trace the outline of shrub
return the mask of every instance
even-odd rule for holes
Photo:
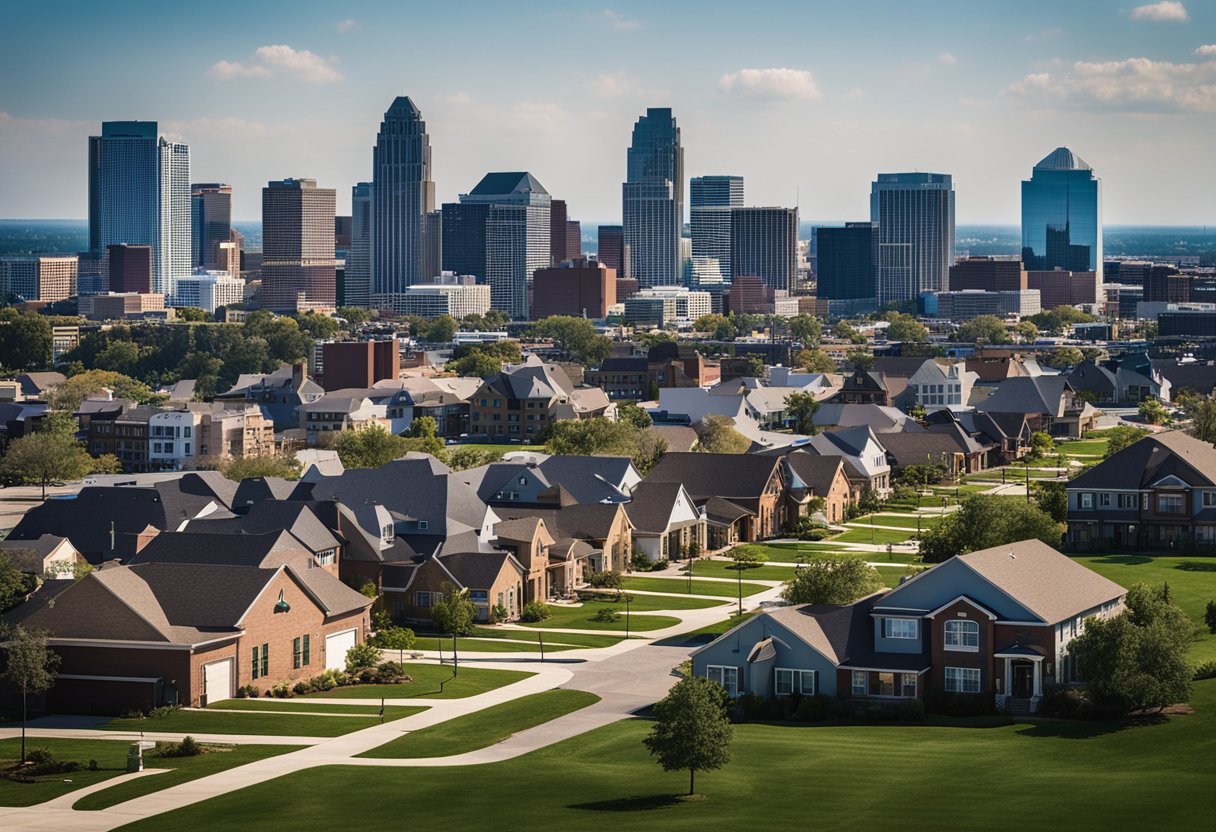
[[[1039,715],[1064,719],[1089,719],[1093,717],[1094,710],[1092,704],[1082,690],[1060,685],[1046,685],[1038,709]]]
[[[326,692],[331,690],[337,685],[332,671],[327,671],[308,680],[308,683],[311,689],[318,692]]]
[[[272,691],[275,698],[290,698],[293,694],[291,684],[288,680],[284,680],[273,686]]]
[[[501,623],[507,620],[509,613],[505,606],[501,604],[496,604],[492,611],[493,623]]]
[[[406,675],[404,665],[397,662],[387,661],[381,663],[376,669],[376,678],[379,683],[384,684],[393,684],[407,682],[411,681],[410,677]]]
[[[402,651],[411,650],[414,646],[416,639],[413,629],[390,625],[378,630],[368,642],[377,648]]]
[[[550,611],[545,603],[535,600],[527,602],[523,607],[520,615],[521,621],[528,622],[540,622],[550,618]]]
[[[254,685],[250,684],[251,685],[245,685],[238,689],[238,696],[241,698],[257,698],[260,692]]]
[[[911,722],[923,720],[927,705],[918,699],[912,699],[893,701],[886,701],[861,698],[850,698],[836,701],[830,705],[833,716],[844,720],[862,722]]]
[[[177,706],[173,705],[166,705],[154,708],[148,712],[147,717],[151,719],[166,717],[176,713],[181,709]]]
[[[620,572],[615,570],[610,571],[598,571],[591,573],[588,579],[589,584],[593,587],[598,588],[610,588],[619,589],[623,587],[623,580]]]
[[[296,682],[292,689],[294,694],[298,696],[302,696],[311,692],[312,688],[310,680],[301,680],[303,681]]]
[[[619,621],[621,617],[619,613],[614,608],[605,607],[598,609],[592,619],[593,621],[605,623],[613,623]]]
[[[926,692],[924,707],[927,712],[954,717],[967,717],[996,714],[995,698],[992,694],[982,693],[958,693],[932,689]]]
[[[1216,661],[1206,661],[1195,667],[1193,679],[1197,681],[1216,678]]]
[[[379,649],[366,641],[352,646],[346,653],[345,665],[347,673],[355,674],[362,670],[375,667],[381,658]]]
[[[822,695],[802,697],[795,709],[793,715],[794,719],[801,722],[821,722],[827,720],[831,714],[832,698]]]
[[[95,771],[99,770],[99,765],[95,759],[89,759],[87,766],[88,771]]]
[[[241,686],[236,689],[235,698],[242,699],[247,697],[247,690],[245,686]]]

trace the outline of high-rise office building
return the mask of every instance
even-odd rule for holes
[[[261,307],[276,312],[333,310],[336,305],[334,230],[336,194],[335,189],[317,188],[313,179],[286,179],[269,182],[262,192],[262,214],[263,234]]]
[[[565,224],[565,245],[566,259],[573,259],[582,256],[581,222],[577,220],[570,220],[568,219]]]
[[[1102,243],[1101,182],[1087,163],[1067,148],[1059,147],[1035,165],[1030,179],[1021,183],[1022,215],[1022,258],[1027,270],[1040,271],[1056,269],[1078,272],[1096,272],[1101,283],[1103,266]]]
[[[619,225],[599,225],[597,231],[597,259],[608,267],[614,269],[618,275],[618,279],[629,279],[626,264],[623,227]]]
[[[440,210],[432,210],[425,215],[424,222],[424,246],[422,266],[422,272],[425,277],[423,282],[430,283],[442,274],[442,214]]]
[[[635,124],[627,157],[627,179],[623,186],[623,226],[625,255],[628,259],[627,276],[638,280],[642,288],[681,284],[680,242],[684,207],[683,153],[679,128],[670,108],[650,108]]]
[[[231,200],[232,194],[230,185],[218,183],[196,183],[191,185],[191,268],[212,271],[227,271],[227,258],[220,245],[231,240]]]
[[[915,172],[880,174],[872,185],[871,200],[871,221],[878,224],[878,263],[876,293],[878,304],[916,299],[921,293],[945,290],[948,282],[948,271],[954,260],[955,238],[955,198],[951,176],[947,174]]]
[[[120,244],[107,245],[107,254],[109,266],[109,291],[120,293],[149,293],[151,289],[153,266],[151,247],[142,245],[136,246]]]
[[[550,209],[550,233],[551,265],[557,265],[568,259],[573,255],[567,253],[566,246],[566,232],[565,228],[568,217],[568,209],[565,200],[552,199]]]
[[[537,179],[527,172],[496,172],[487,174],[471,192],[460,195],[460,205],[443,205],[444,270],[474,275],[481,281],[490,285],[493,308],[506,312],[519,321],[528,318],[533,273],[549,266],[551,255],[550,196]]]
[[[371,261],[372,295],[381,296],[399,293],[412,283],[428,281],[433,275],[424,275],[425,216],[434,209],[434,183],[431,178],[431,153],[426,127],[418,109],[408,97],[398,96],[386,112],[381,124],[373,154]]]
[[[152,250],[153,266],[152,291],[172,297],[176,280],[191,274],[191,199],[189,149],[187,145],[170,141],[158,135],[156,122],[126,121],[122,122],[103,122],[101,135],[88,137],[89,244],[91,252],[100,253],[110,244],[149,245]]]
[[[798,208],[763,207],[731,208],[730,226],[731,230],[730,259],[733,276],[758,276],[765,285],[777,290],[793,291],[796,287],[797,276]]]
[[[870,222],[847,222],[844,227],[821,227],[816,229],[817,247],[817,297],[824,300],[851,300],[872,299],[876,298],[876,269],[878,242],[877,224]]]
[[[1022,262],[1015,258],[1002,258],[987,256],[972,256],[960,260],[949,269],[949,291],[975,290],[994,291],[1020,291],[1028,288],[1027,273]]]
[[[344,269],[344,305],[366,307],[370,306],[371,284],[370,261],[370,246],[372,201],[371,196],[372,184],[368,182],[361,182],[352,187],[351,238]]]
[[[550,268],[538,270],[534,276],[535,297],[532,312],[532,319],[538,320],[555,315],[563,315],[601,319],[607,316],[609,308],[617,303],[615,270],[594,259],[576,257]]]
[[[731,275],[731,209],[743,207],[744,193],[744,182],[742,176],[705,176],[691,178],[689,194],[692,258],[712,258],[717,260],[719,269],[724,280],[729,282]]]
[[[42,255],[0,257],[0,301],[13,300],[55,302],[77,295],[78,257],[74,254],[44,254]]]

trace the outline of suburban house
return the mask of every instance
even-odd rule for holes
[[[1092,616],[1110,617],[1121,612],[1124,589],[1035,539],[958,556],[914,576],[894,589],[875,594],[849,605],[806,605],[771,608],[733,628],[692,654],[693,673],[720,682],[731,696],[752,693],[768,698],[797,694],[890,699],[924,698],[928,689],[948,693],[993,695],[998,708],[1020,713],[1036,711],[1045,685],[1080,683],[1079,670],[1073,664],[1067,648]]]
[[[6,622],[50,631],[49,644],[62,659],[57,681],[47,697],[50,712],[116,714],[166,705],[203,706],[234,696],[237,686],[253,685],[265,692],[277,684],[315,676],[328,668],[343,668],[347,650],[366,638],[371,601],[322,569],[299,570],[289,564],[274,568],[190,563],[148,563],[132,566],[106,566],[79,579],[47,581],[27,602],[5,615]]]
[[[692,546],[699,553],[704,552],[707,544],[706,521],[686,488],[681,483],[645,481],[637,485],[633,492],[633,498],[625,507],[633,528],[633,551],[644,553],[651,562],[686,559]]]
[[[538,503],[541,494],[561,484],[578,503],[607,503],[628,501],[632,490],[642,479],[628,456],[609,456],[549,455],[531,452],[517,452],[506,455],[503,460],[452,474],[475,489],[480,499],[494,505]]]
[[[578,419],[610,415],[614,406],[600,388],[574,385],[564,369],[554,364],[547,364],[533,354],[520,364],[505,366],[501,372],[485,380],[470,401],[470,434],[496,439],[532,441],[541,436],[551,421],[559,419]]]
[[[221,516],[217,514],[187,523],[184,530],[188,532],[233,535],[244,537],[285,533],[300,546],[308,551],[316,565],[327,568],[336,575],[342,549],[342,542],[331,528],[320,519],[308,503],[283,499],[257,501],[247,508],[246,513],[233,516]]]
[[[1098,404],[1128,403],[1133,404],[1148,399],[1171,400],[1172,383],[1151,366],[1146,356],[1142,356],[1142,361],[1135,361],[1133,356],[1123,360],[1100,364],[1092,360],[1081,363],[1066,375],[1068,382],[1081,397]]]
[[[857,370],[844,378],[840,389],[826,401],[833,403],[850,404],[875,404],[889,407],[892,403],[892,398],[883,375],[877,372]]]
[[[587,370],[585,376],[587,383],[600,387],[610,399],[642,401],[650,399],[653,389],[704,387],[719,381],[721,374],[719,363],[705,358],[694,351],[680,349],[679,345],[672,343],[657,345],[649,349],[647,356],[620,355],[607,357],[596,369]]]
[[[0,541],[0,549],[8,554],[15,567],[22,573],[39,577],[71,577],[76,569],[86,564],[86,560],[76,549],[68,538],[50,534],[45,534],[33,540],[8,540]]]
[[[869,427],[876,433],[883,434],[918,428],[916,421],[898,408],[874,404],[858,404],[822,403],[816,410],[813,416],[815,426],[820,429],[862,427]]]
[[[307,442],[311,445],[316,444],[325,435],[345,431],[377,426],[390,430],[392,426],[388,416],[388,405],[371,398],[363,390],[338,390],[301,405],[298,409],[300,421],[299,427],[305,431]]]
[[[509,551],[492,552],[456,552],[425,558],[418,563],[389,565],[385,568],[383,592],[385,607],[396,621],[431,621],[432,608],[449,593],[466,590],[477,609],[476,620],[485,623],[494,621],[494,608],[499,607],[506,611],[505,620],[517,620],[525,602],[524,581],[527,571]]]
[[[560,484],[552,491],[541,495],[540,501],[532,505],[513,505],[496,506],[494,512],[504,520],[527,518],[540,519],[555,540],[551,552],[564,552],[566,557],[573,555],[586,563],[585,569],[592,571],[628,571],[632,560],[632,525],[623,503],[577,503]]]
[[[1000,384],[992,395],[975,404],[975,410],[990,414],[1011,414],[1024,417],[1032,431],[1043,431],[1055,437],[1078,438],[1094,428],[1098,412],[1090,403],[1078,397],[1075,390],[1064,376],[1038,376],[1013,377]]]
[[[962,431],[984,452],[983,468],[995,467],[1017,461],[1028,453],[1031,431],[1024,414],[1009,414],[985,413],[972,410],[960,412],[939,410],[925,417],[927,431],[951,434]]]
[[[1143,548],[1188,551],[1216,551],[1216,448],[1181,431],[1168,431],[1142,438],[1068,482],[1068,544],[1081,549]]]
[[[819,433],[796,447],[808,452],[826,456],[843,456],[846,462],[846,473],[854,490],[853,501],[858,500],[864,488],[871,488],[881,499],[889,496],[892,490],[890,481],[891,469],[885,448],[869,426],[860,426]]]
[[[979,472],[986,469],[987,449],[954,424],[951,430],[948,425],[936,431],[919,430],[911,432],[883,434],[882,443],[887,452],[888,460],[894,472],[911,465],[931,466],[940,465],[945,469],[946,475],[952,478],[967,473]]]
[[[299,406],[324,396],[324,387],[307,377],[307,364],[299,363],[284,366],[270,374],[242,374],[229,390],[215,397],[216,402],[249,402],[258,404],[271,416],[276,433],[299,427]]]
[[[789,504],[788,516],[791,522],[808,514],[810,502],[815,499],[823,499],[822,519],[828,523],[842,523],[852,498],[852,492],[846,472],[844,458],[839,456],[825,456],[796,450],[783,457],[787,487],[786,493]]]
[[[715,498],[733,504],[738,515],[729,527],[709,530],[709,549],[718,548],[724,538],[751,541],[777,536],[786,525],[785,485],[779,456],[753,454],[668,453],[649,471],[643,483],[682,484],[699,508]]]
[[[978,378],[977,372],[967,370],[964,363],[942,363],[929,358],[908,378],[907,387],[911,394],[912,402],[924,408],[927,412],[943,408],[952,409],[967,408],[973,387]]]

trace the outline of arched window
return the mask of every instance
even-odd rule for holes
[[[946,650],[977,651],[979,647],[979,627],[977,621],[967,620],[947,620],[944,626],[944,646]]]

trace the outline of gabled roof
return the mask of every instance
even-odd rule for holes
[[[457,581],[460,587],[466,587],[470,589],[487,590],[491,587],[504,567],[510,566],[517,570],[521,575],[527,573],[511,553],[497,551],[493,552],[455,553],[442,555],[436,558],[437,563]]]
[[[297,501],[277,500],[267,500],[253,505],[246,514],[233,517],[216,519],[204,518],[188,523],[185,530],[189,532],[252,536],[277,533],[284,530],[303,546],[314,553],[338,548],[341,544],[328,526],[320,520],[309,504]]]
[[[691,506],[692,500],[682,484],[677,482],[656,482],[646,481],[638,484],[634,490],[631,502],[624,504],[630,520],[638,531],[649,533],[666,533],[675,507],[682,494]]]
[[[883,446],[898,466],[917,465],[949,464],[954,453],[969,453],[974,451],[961,447],[956,437],[945,433],[931,432],[897,433],[884,434],[882,440]]]
[[[277,477],[257,477],[243,480],[238,484],[230,506],[235,510],[242,510],[262,501],[273,500],[281,501],[289,499],[296,487],[296,482]]]
[[[1167,476],[1174,475],[1191,485],[1216,485],[1216,447],[1180,431],[1167,431],[1150,436],[1145,436],[1067,483],[1068,489],[1135,490],[1146,488]]]
[[[842,456],[822,455],[798,451],[785,455],[785,460],[791,471],[791,487],[794,487],[795,482],[809,489],[816,497],[823,497],[828,494],[835,479],[842,472],[844,461]]]
[[[666,442],[668,452],[691,452],[700,439],[693,427],[676,425],[652,425],[646,430],[650,433]]]
[[[274,568],[290,562],[308,568],[313,554],[285,530],[280,529],[259,534],[228,533],[218,538],[215,532],[190,531],[176,532],[162,532],[126,560],[129,565],[144,563],[186,563]],[[208,521],[218,523],[226,521]]]
[[[728,525],[746,516],[754,516],[756,512],[724,498],[714,496],[708,499],[703,506],[707,521],[722,525]]]
[[[68,538],[47,534],[32,540],[8,540],[0,541],[0,550],[8,553],[12,562],[20,571],[41,577],[46,567],[46,559],[66,542]]]
[[[546,456],[542,454],[529,454],[526,459],[508,459],[453,474],[477,491],[479,498],[487,502],[497,501],[499,492],[513,489],[508,487],[523,478],[544,488],[552,488],[560,484],[579,502],[619,502],[628,498],[629,489],[641,479],[629,457],[570,455]]]
[[[623,503],[608,504],[594,503],[570,505],[559,508],[540,508],[532,506],[508,506],[495,508],[496,513],[505,519],[524,517],[541,518],[556,539],[571,538],[582,540],[602,540],[608,536],[619,513],[624,513]]]
[[[681,483],[698,503],[715,496],[731,499],[754,499],[760,497],[781,462],[778,457],[754,454],[668,453],[650,470],[644,481],[650,483]]]
[[[874,404],[826,402],[819,405],[813,417],[814,424],[820,427],[838,426],[843,427],[868,426],[878,433],[907,430],[910,422],[915,429],[915,422],[898,408]]]
[[[1021,376],[1006,380],[999,386],[993,395],[976,405],[976,409],[985,412],[1011,413],[1026,414],[1030,413],[1045,414],[1055,417],[1062,416],[1065,404],[1065,391],[1072,389],[1066,378],[1059,376]]]

